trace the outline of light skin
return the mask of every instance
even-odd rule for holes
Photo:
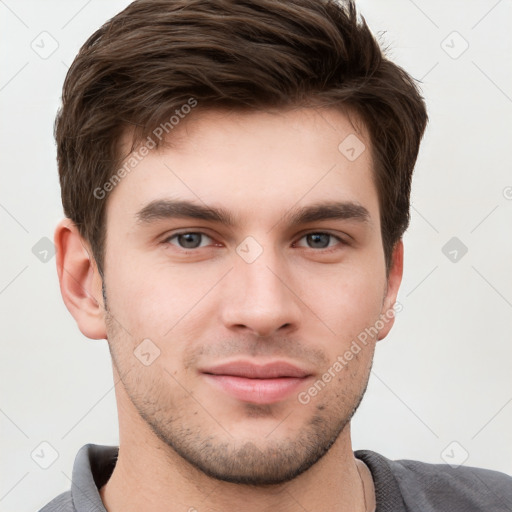
[[[285,111],[243,113],[215,111],[195,112],[172,131],[172,146],[151,151],[108,196],[104,272],[107,312],[102,297],[102,282],[89,247],[70,220],[65,218],[56,228],[57,264],[63,299],[84,335],[93,339],[107,339],[111,350],[120,430],[119,457],[112,476],[100,493],[108,512],[140,510],[163,511],[364,511],[363,487],[351,446],[350,420],[367,386],[376,341],[385,338],[394,323],[390,317],[379,331],[306,405],[298,400],[349,348],[358,335],[393,308],[402,277],[403,245],[397,243],[387,276],[380,228],[378,194],[373,180],[370,142],[362,126],[354,125],[344,113],[333,109],[299,108]],[[304,369],[308,374],[291,394],[268,403],[240,399],[212,384],[202,370],[213,365],[240,359],[261,365],[279,359]],[[155,208],[155,201],[184,201],[228,213],[234,223],[228,227],[223,221],[162,215],[171,210],[168,203]],[[367,149],[352,162],[337,149],[341,141],[354,132]],[[316,205],[336,204],[341,213],[335,216],[298,217]],[[152,362],[146,365],[133,354],[145,339],[144,351]],[[201,233],[179,238],[182,233]]]

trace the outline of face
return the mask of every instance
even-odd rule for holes
[[[372,177],[370,142],[364,133],[357,133],[345,114],[332,110],[303,109],[270,113],[196,112],[173,131],[172,147],[151,151],[112,191],[107,204],[107,235],[104,267],[107,304],[106,330],[114,366],[123,383],[122,399],[129,401],[150,431],[172,451],[208,475],[226,481],[256,484],[287,482],[319,461],[345,430],[366,389],[376,339],[386,335],[392,321],[378,322],[393,304],[397,286],[388,287],[380,229],[378,197]],[[337,149],[342,140],[355,134],[366,148],[359,156]],[[362,344],[361,334],[377,324],[370,334]]]

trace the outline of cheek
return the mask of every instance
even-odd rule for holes
[[[152,335],[161,338],[183,319],[192,316],[195,308],[201,300],[218,280],[217,274],[223,274],[212,269],[199,272],[197,266],[191,265],[173,265],[168,262],[153,262],[149,265],[132,257],[131,261],[123,262],[111,269],[107,281],[107,298],[111,311],[128,330],[129,325],[133,330],[146,336]]]
[[[312,305],[312,310],[316,312],[334,332],[338,336],[343,340],[353,337],[377,320],[381,310],[385,286],[385,281],[382,276],[368,270],[351,267],[342,270],[338,273],[324,281],[324,286],[316,290],[310,297],[309,301]]]

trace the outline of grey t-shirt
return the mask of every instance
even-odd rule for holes
[[[376,512],[512,512],[512,477],[499,472],[464,466],[456,468],[442,464],[430,464],[408,460],[392,461],[377,453],[367,450],[354,451],[356,457],[360,459],[369,467],[374,481],[376,497]],[[109,479],[116,463],[119,447],[87,444],[79,450],[74,463],[71,489],[59,495],[38,512],[106,512],[100,497],[99,490]]]

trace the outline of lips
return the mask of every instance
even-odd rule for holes
[[[292,377],[301,378],[308,376],[308,372],[288,363],[281,361],[272,362],[262,365],[258,365],[245,361],[236,361],[223,364],[210,368],[202,370],[203,373],[218,375],[225,375],[243,377],[253,379],[268,379]]]
[[[239,400],[252,403],[265,404],[278,402],[286,398],[300,387],[312,374],[306,370],[284,361],[276,361],[261,365],[258,365],[248,361],[234,361],[199,370],[207,381],[216,388]]]

